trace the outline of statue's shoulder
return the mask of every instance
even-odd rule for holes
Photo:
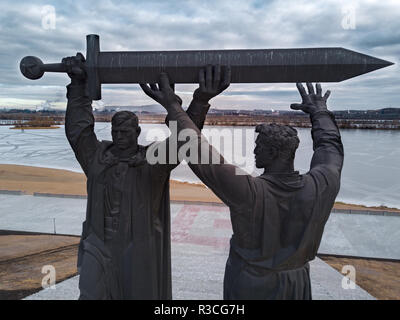
[[[99,141],[99,145],[97,149],[97,157],[102,160],[99,161],[102,162],[103,158],[105,157],[109,158],[112,157],[112,152],[111,154],[110,150],[113,144],[112,141],[102,140],[103,141]]]
[[[105,140],[101,140],[99,143],[99,148],[102,152],[103,151],[109,148],[114,143],[111,141]]]

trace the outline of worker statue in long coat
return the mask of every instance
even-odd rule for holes
[[[94,121],[91,102],[86,93],[86,75],[82,66],[84,59],[80,53],[76,57],[63,58],[63,62],[67,67],[71,82],[67,87],[67,96],[68,100],[65,125],[66,136],[87,178],[87,209],[78,256],[80,299],[172,299],[171,280],[170,215],[169,179],[171,170],[177,166],[177,161],[173,162],[166,159],[165,163],[150,164],[146,157],[148,146],[142,146],[137,143],[140,129],[137,116],[131,112],[125,111],[117,112],[112,119],[112,141],[98,141],[94,132]],[[209,107],[208,100],[217,94],[200,87],[195,93],[187,112],[189,118],[201,130]],[[164,148],[168,157],[168,139],[158,143],[159,148]],[[157,85],[152,85],[152,89],[157,89]]]
[[[264,168],[264,173],[257,177],[250,176],[232,164],[227,164],[223,158],[203,137],[200,131],[183,110],[180,101],[168,85],[168,77],[163,73],[159,79],[163,94],[155,93],[148,86],[144,92],[152,97],[166,108],[170,121],[177,121],[178,133],[185,129],[191,146],[186,145],[184,149],[190,149],[191,157],[186,160],[194,173],[229,207],[233,231],[224,279],[224,299],[312,299],[309,269],[309,262],[315,258],[321,239],[325,224],[329,216],[340,187],[340,179],[343,162],[343,147],[339,131],[332,113],[328,111],[326,102],[329,95],[329,90],[323,97],[321,86],[317,83],[315,91],[311,83],[307,83],[308,94],[301,84],[297,84],[303,103],[291,105],[292,109],[302,110],[310,115],[314,151],[309,171],[303,175],[294,170],[294,160],[299,141],[296,130],[292,127],[272,124],[261,124],[256,127],[258,134],[254,151],[257,168]],[[216,83],[219,83],[219,72],[214,72]],[[200,83],[200,87],[205,87],[204,80]]]

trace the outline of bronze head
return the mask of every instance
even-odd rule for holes
[[[290,126],[264,123],[264,124],[257,125],[255,130],[258,134],[256,141],[256,146],[254,150],[256,165],[257,168],[264,168],[268,169],[270,167],[276,162],[280,162],[289,164],[293,164],[296,150],[299,145],[299,139],[297,134],[297,130]]]
[[[113,142],[121,151],[126,150],[131,148],[136,150],[138,145],[138,138],[140,134],[141,130],[139,124],[138,117],[133,112],[127,111],[120,111],[115,114],[112,118],[112,136]]]

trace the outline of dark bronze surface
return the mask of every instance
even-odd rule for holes
[[[89,96],[94,100],[101,100],[101,84],[124,83],[157,83],[160,72],[166,72],[173,83],[197,83],[199,70],[206,65],[222,65],[231,67],[231,83],[267,83],[286,82],[290,83],[301,82],[338,82],[385,67],[393,63],[343,48],[309,48],[287,49],[225,50],[173,51],[138,51],[116,52],[100,52],[99,35],[87,35],[87,51],[85,67],[88,76]],[[29,79],[39,79],[46,72],[67,72],[63,64],[44,64],[36,57],[26,57],[21,61],[20,68],[22,73]]]

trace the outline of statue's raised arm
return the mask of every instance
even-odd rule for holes
[[[344,153],[340,133],[334,117],[333,113],[328,110],[327,105],[327,100],[330,95],[329,89],[323,96],[321,85],[317,83],[315,92],[311,83],[307,83],[308,94],[301,83],[297,83],[297,87],[302,98],[302,104],[292,104],[291,108],[295,110],[301,110],[309,114],[312,124],[312,133],[314,153],[312,159],[309,172],[315,179],[318,185],[321,190],[329,189],[336,195],[338,193],[340,185],[340,177],[343,164]]]
[[[94,117],[92,111],[92,101],[88,96],[86,90],[86,84],[87,78],[86,73],[83,67],[85,60],[82,54],[78,53],[76,56],[64,58],[62,62],[67,68],[69,77],[71,78],[71,82],[67,87],[67,97],[68,101],[67,106],[65,124],[65,130],[67,138],[74,152],[77,159],[86,175],[87,175],[88,166],[93,158],[98,147],[99,143],[94,132]]]
[[[236,207],[242,207],[251,202],[251,189],[249,181],[251,177],[232,164],[228,164],[221,154],[212,146],[208,142],[202,134],[194,122],[181,107],[182,101],[174,92],[169,83],[169,79],[166,73],[160,75],[159,89],[154,86],[142,85],[144,92],[167,109],[168,113],[168,120],[176,121],[178,137],[181,134],[190,136],[193,148],[190,148],[190,155],[181,154],[185,159],[192,170],[202,182],[208,186],[221,200],[229,206]],[[205,103],[225,90],[230,84],[230,67],[222,68],[218,66],[208,66],[201,70],[199,74],[199,87],[194,93],[194,99]],[[187,143],[186,140],[178,139],[178,150],[182,151],[181,147]],[[205,154],[208,154],[206,164],[203,158]],[[225,187],[229,184],[229,188]]]

